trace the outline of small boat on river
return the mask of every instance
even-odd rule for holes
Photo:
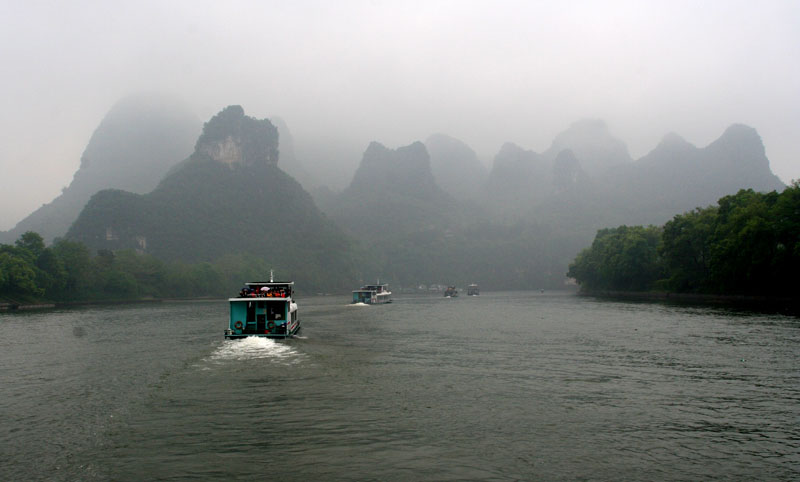
[[[473,284],[468,285],[467,290],[467,295],[470,296],[477,296],[480,294],[478,285],[473,283]]]
[[[300,331],[300,321],[298,317],[298,307],[293,297],[294,293],[294,282],[273,281],[271,274],[269,282],[247,282],[236,298],[229,298],[230,310],[229,326],[225,331],[225,339],[231,339],[242,338],[251,336],[273,338],[290,338]]]
[[[354,290],[352,293],[353,296],[352,303],[377,304],[390,303],[392,300],[392,294],[387,284],[376,284],[372,285],[364,285],[358,290]]]
[[[453,298],[458,296],[458,290],[454,287],[456,286],[448,286],[444,293],[444,296],[449,298]]]

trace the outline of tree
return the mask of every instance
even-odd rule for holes
[[[0,287],[0,293],[13,297],[24,297],[26,298],[39,296],[43,294],[44,290],[38,287],[36,283],[37,274],[34,265],[30,263],[26,256],[16,255],[7,251],[0,253],[0,280],[3,284]]]
[[[591,247],[581,252],[569,267],[568,276],[575,278],[585,289],[642,291],[652,289],[654,285],[663,275],[663,266],[658,248],[661,236],[661,228],[652,226],[646,227],[638,226],[630,227],[624,226],[599,230]]]
[[[31,261],[35,261],[42,253],[45,249],[45,244],[42,236],[37,233],[32,231],[29,231],[22,234],[15,244],[18,249],[23,250],[30,254],[31,258]]]
[[[793,295],[792,291],[796,285],[797,274],[800,270],[800,181],[794,181],[791,186],[785,189],[770,210],[770,216],[774,223],[775,235],[775,253],[772,261],[773,277],[773,287],[776,292],[787,295]]]
[[[70,298],[74,299],[86,297],[87,292],[90,287],[92,270],[91,263],[91,258],[87,247],[81,243],[64,240],[58,240],[51,248],[54,254],[60,259],[63,264],[66,273],[65,280],[62,289],[55,293],[56,299],[63,299]]]
[[[38,268],[37,279],[37,285],[44,289],[47,295],[53,294],[63,290],[66,284],[67,276],[67,272],[63,262],[51,248],[45,248],[36,260],[36,267]]]
[[[770,209],[777,201],[779,195],[775,192],[765,194],[757,193],[752,190],[740,190],[736,195],[726,196],[719,200],[719,207],[711,249],[711,261],[709,269],[709,277],[710,287],[713,292],[735,294],[766,294],[770,292],[773,284],[771,266],[776,254],[777,241],[776,234],[770,215]]]
[[[669,276],[668,287],[673,290],[680,292],[698,292],[703,291],[707,288],[711,259],[711,246],[716,223],[717,208],[710,207],[705,209],[698,208],[692,211],[676,216],[664,226],[660,251],[663,259],[665,269]]]

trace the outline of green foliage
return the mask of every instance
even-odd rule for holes
[[[42,237],[37,233],[29,231],[21,235],[19,239],[15,243],[16,246],[21,252],[31,256],[35,260],[40,256],[45,249],[45,245]]]
[[[651,238],[644,244],[629,241],[630,228],[599,231],[592,246],[580,254],[570,267],[569,274],[587,289],[648,289],[653,287],[655,268],[663,269],[667,277],[665,288],[680,292],[755,295],[793,296],[797,271],[800,267],[800,184],[795,182],[782,192],[758,193],[748,189],[720,199],[717,206],[694,210],[675,217],[665,224],[660,236],[659,257],[653,257]]]
[[[345,270],[350,269],[352,260],[346,257],[329,260],[324,246],[303,252],[299,260],[279,262],[280,256],[265,257],[250,254],[226,255],[214,261],[190,264],[179,261],[166,263],[150,255],[137,253],[133,250],[99,250],[93,257],[85,245],[74,241],[60,240],[47,249],[35,242],[35,233],[27,233],[13,246],[0,244],[0,300],[20,302],[39,300],[62,301],[116,300],[122,299],[226,297],[238,292],[243,282],[267,280],[272,268],[281,279],[302,280],[299,292],[314,292],[350,289],[352,282],[351,278],[344,282],[338,266]],[[30,247],[38,248],[39,256],[35,257]]]
[[[664,225],[661,251],[667,273],[669,273],[668,287],[679,292],[699,292],[707,289],[711,259],[711,245],[714,233],[717,208],[711,207],[704,209],[697,209],[676,217]]]
[[[65,274],[64,282],[62,286],[49,294],[55,299],[61,299],[80,298],[85,291],[89,288],[91,283],[92,265],[89,250],[83,244],[71,241],[63,240],[57,240],[51,248],[54,254],[60,261],[63,266]]]
[[[587,289],[640,291],[651,289],[662,276],[663,264],[659,251],[661,228],[651,226],[647,227],[637,226],[631,227],[621,226],[617,228],[599,230],[591,247],[581,252],[569,267],[568,276],[575,278]]]
[[[4,298],[12,300],[27,299],[41,295],[45,291],[36,285],[37,272],[35,266],[30,263],[27,256],[28,253],[16,253],[10,250],[0,252],[0,291],[0,295]]]

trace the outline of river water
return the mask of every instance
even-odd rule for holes
[[[303,337],[286,341],[255,339],[222,341],[228,308],[225,301],[96,307],[0,315],[0,480],[669,480],[736,479],[783,480],[800,478],[800,319],[711,308],[594,300],[565,293],[503,292],[450,299],[431,295],[400,295],[392,305],[352,306],[346,297],[307,297],[299,300]]]

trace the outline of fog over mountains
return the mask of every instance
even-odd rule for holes
[[[591,240],[596,229],[621,224],[660,224],[685,211],[715,203],[719,197],[749,188],[759,191],[781,190],[784,186],[772,172],[757,130],[737,123],[706,147],[697,147],[670,133],[649,154],[633,161],[624,142],[611,134],[602,119],[580,120],[555,137],[550,148],[540,154],[508,141],[497,153],[488,171],[466,141],[438,133],[406,146],[389,147],[373,141],[366,147],[346,189],[339,191],[325,186],[325,179],[296,155],[297,143],[285,121],[251,118],[238,106],[227,107],[207,122],[198,138],[199,124],[180,103],[138,96],[121,101],[103,119],[91,139],[72,183],[64,193],[20,222],[12,231],[3,234],[2,242],[11,243],[23,231],[36,230],[48,240],[61,235],[85,243],[93,249],[134,249],[167,260],[210,261],[229,254],[247,253],[263,257],[290,271],[318,278],[316,283],[340,288],[363,279],[380,278],[404,286],[433,283],[464,283],[480,280],[494,288],[558,287],[563,283],[568,261]]]
[[[103,189],[117,188],[137,193],[146,193],[152,190],[170,168],[190,153],[203,124],[186,104],[170,96],[154,94],[138,94],[124,98],[114,105],[102,120],[91,137],[80,159],[80,166],[69,185],[65,187],[60,195],[23,219],[12,229],[6,232],[0,232],[0,242],[11,243],[26,231],[36,231],[48,242],[64,234],[92,195]]]

